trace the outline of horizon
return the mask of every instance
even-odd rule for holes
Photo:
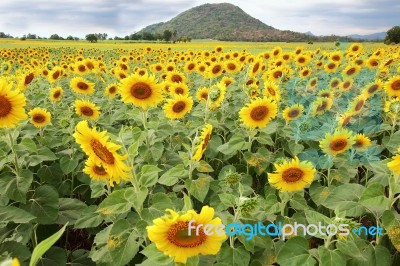
[[[53,33],[65,38],[70,35],[74,37],[84,38],[87,33],[108,33],[108,38],[117,36],[122,37],[136,32],[151,24],[168,21],[182,12],[197,6],[205,4],[226,3],[226,1],[174,0],[163,1],[159,0],[145,1],[141,0],[130,3],[126,0],[119,0],[115,1],[105,0],[96,1],[92,0],[81,1],[77,0],[67,1],[59,0],[51,2],[46,2],[42,0],[36,1],[34,5],[26,0],[3,0],[0,4],[0,31],[15,37],[21,37],[30,33],[42,37],[49,38]],[[239,7],[246,13],[268,25],[280,30],[288,30],[303,33],[310,32],[317,36],[328,36],[333,35],[344,36],[356,34],[363,35],[385,32],[400,23],[397,16],[400,11],[400,4],[393,0],[369,0],[365,1],[357,0],[350,3],[344,0],[331,1],[323,0],[319,1],[315,0],[304,2],[300,0],[283,1],[279,3],[235,0],[228,3]],[[140,15],[143,19],[137,19]]]

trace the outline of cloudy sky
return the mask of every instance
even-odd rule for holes
[[[0,31],[16,36],[31,33],[48,38],[51,34],[56,33],[64,37],[71,35],[83,38],[87,33],[108,33],[108,37],[123,36],[133,33],[150,24],[167,21],[183,11],[195,6],[207,3],[215,3],[228,2],[238,6],[252,16],[277,29],[304,32],[310,31],[317,35],[331,35],[366,34],[385,31],[395,25],[400,25],[400,0],[394,0],[257,0],[235,0],[231,1],[199,0],[77,0],[0,0]]]

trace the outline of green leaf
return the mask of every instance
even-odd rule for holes
[[[186,186],[191,195],[201,202],[203,202],[205,198],[208,193],[210,185],[210,183],[213,179],[210,176],[206,175],[200,175],[198,179],[194,180],[187,179],[185,183]]]
[[[147,257],[153,264],[152,265],[156,264],[157,265],[164,265],[172,263],[174,261],[173,257],[170,257],[165,255],[159,250],[157,248],[154,243],[152,243],[143,249],[140,253],[141,253]]]
[[[293,237],[286,242],[280,250],[277,256],[277,261],[281,266],[314,265],[318,264],[314,258],[313,258],[309,252],[309,246],[308,242],[305,238],[301,237]]]
[[[318,252],[320,260],[320,266],[346,266],[346,261],[344,257],[339,251],[335,250],[330,250],[323,246],[319,246],[318,248]]]
[[[217,255],[217,262],[219,263],[223,263],[227,265],[238,266],[249,265],[250,259],[250,253],[242,246],[237,247],[233,248],[224,243],[221,249]]]
[[[63,248],[57,247],[51,247],[46,253],[46,255],[40,259],[36,266],[54,266],[67,265],[67,261],[66,252]]]
[[[35,153],[37,149],[36,143],[31,139],[29,138],[23,138],[19,144],[15,145],[15,150],[18,151],[22,151],[26,152],[27,151],[30,153]]]
[[[77,158],[72,158],[72,159],[69,157],[62,157],[60,160],[60,167],[63,173],[66,175],[74,171],[78,165],[79,161]]]
[[[19,242],[13,241],[7,241],[0,243],[0,254],[4,255],[5,253],[12,257],[16,257],[18,258],[20,262],[28,259],[31,257],[31,253],[28,247],[25,245]],[[1,262],[0,265],[2,265]],[[12,265],[11,263],[10,266]]]
[[[136,194],[133,188],[129,187],[131,188],[127,188],[119,190],[114,191],[105,199],[99,204],[98,209],[96,212],[99,213],[106,215],[115,214],[119,214],[128,212],[133,206],[133,202],[134,202],[136,198]]]
[[[222,204],[223,204],[225,208],[227,208],[235,206],[237,197],[231,194],[223,193],[218,195]]]
[[[400,138],[400,131],[396,131],[395,133],[391,135],[389,140],[385,143],[385,140],[382,141],[385,147],[393,154],[395,154],[396,153],[398,148],[399,148]]]
[[[26,194],[33,180],[33,174],[30,170],[26,169],[22,169],[17,176],[12,176],[10,172],[0,176],[0,187],[3,189],[0,193],[6,196],[11,199],[22,203],[26,203]]]
[[[33,197],[29,201],[26,207],[31,213],[37,217],[36,222],[40,224],[52,224],[56,221],[58,214],[58,194],[56,190],[52,186],[48,185],[44,185],[39,187],[35,190]]]
[[[367,208],[372,211],[374,211],[378,213],[383,213],[386,209],[386,207],[390,206],[391,203],[389,199],[384,196],[385,194],[385,189],[383,185],[376,183],[372,184],[370,184],[363,192],[360,199],[360,203]]]
[[[13,222],[14,223],[28,223],[36,218],[35,216],[28,212],[19,208],[12,206],[0,206],[0,221],[3,223]]]
[[[39,259],[49,250],[52,245],[54,245],[64,232],[67,226],[67,224],[65,224],[60,230],[48,238],[39,243],[34,249],[32,253],[32,256],[30,261],[29,266],[35,266]]]
[[[140,187],[140,191],[136,192],[135,198],[132,203],[133,205],[133,206],[138,213],[140,213],[143,208],[143,203],[145,200],[149,192],[147,188],[146,187],[142,187],[141,189]]]
[[[330,193],[329,188],[321,185],[318,181],[314,181],[310,186],[309,191],[311,198],[317,205],[321,205],[326,199]]]
[[[40,147],[36,152],[36,154],[31,155],[29,158],[29,166],[35,166],[45,161],[53,161],[58,159],[58,158],[49,148],[45,147]]]
[[[102,216],[97,213],[96,212],[96,211],[98,207],[95,205],[91,205],[83,210],[79,218],[75,221],[74,228],[76,229],[97,227],[103,220]]]
[[[328,196],[324,203],[321,203],[326,207],[341,212],[346,212],[346,216],[358,217],[365,213],[365,208],[358,202],[365,188],[361,185],[353,183],[349,184],[344,184],[334,188]]]
[[[236,153],[236,152],[245,148],[247,143],[244,137],[241,133],[236,133],[230,138],[228,142],[218,147],[218,151],[226,155],[228,155]]]
[[[156,184],[158,180],[158,173],[162,170],[157,167],[158,166],[152,165],[144,165],[141,170],[141,172],[138,176],[138,180],[141,185],[146,187],[150,187]]]
[[[59,208],[57,222],[59,224],[66,224],[67,222],[72,225],[74,224],[76,220],[80,217],[83,211],[87,208],[86,204],[81,201],[77,199],[69,198],[60,198],[59,201]]]
[[[167,171],[159,178],[158,183],[163,184],[161,185],[171,186],[175,185],[179,180],[180,178],[183,179],[187,177],[188,176],[188,172],[185,168],[183,164],[179,164],[175,166]]]

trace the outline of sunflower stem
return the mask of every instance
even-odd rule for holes
[[[18,160],[17,154],[14,147],[14,142],[13,137],[11,133],[11,129],[8,130],[9,141],[10,139],[10,144],[12,152],[14,155],[14,162],[15,170],[17,174],[18,176],[20,172],[20,166]]]

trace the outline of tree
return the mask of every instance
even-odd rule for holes
[[[387,32],[386,39],[385,37],[385,42],[386,44],[395,43],[400,43],[400,26],[395,26],[388,30]]]
[[[169,42],[170,41],[172,36],[172,32],[169,30],[165,30],[163,34],[163,39],[167,42]]]
[[[87,34],[85,37],[86,40],[92,43],[99,41],[98,40],[98,36],[97,38],[96,34]]]
[[[53,34],[48,38],[50,39],[55,40],[59,40],[62,38],[57,34]]]

